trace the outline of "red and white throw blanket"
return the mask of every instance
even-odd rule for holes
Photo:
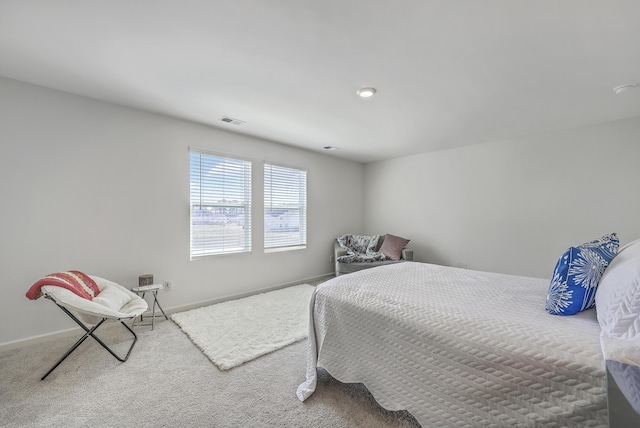
[[[91,300],[100,293],[100,291],[95,281],[85,274],[78,271],[68,271],[64,272],[53,273],[44,277],[33,284],[26,294],[26,298],[33,300],[40,298],[42,295],[41,287],[46,285],[63,287],[86,299]]]

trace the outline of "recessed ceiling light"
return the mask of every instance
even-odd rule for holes
[[[328,146],[324,146],[323,149],[328,150],[339,150],[339,148],[337,147],[326,145]]]
[[[627,84],[618,86],[614,88],[613,87],[613,91],[617,94],[620,94],[624,92],[628,91],[637,87],[640,86],[640,84],[636,83],[632,83],[634,84]]]
[[[363,98],[367,98],[371,97],[376,94],[376,88],[367,87],[366,88],[362,88],[357,91],[357,95]]]

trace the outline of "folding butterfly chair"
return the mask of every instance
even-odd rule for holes
[[[118,284],[99,277],[86,275],[83,277],[94,284],[99,289],[99,293],[91,299],[83,297],[70,289],[55,285],[40,285],[37,293],[32,291],[36,285],[27,293],[27,298],[34,299],[42,296],[54,303],[86,332],[58,361],[41,379],[42,381],[83,342],[89,337],[93,338],[119,361],[124,362],[128,359],[137,340],[137,336],[124,321],[134,319],[147,310],[148,306],[145,300]],[[106,321],[119,321],[134,338],[124,358],[119,356],[98,337],[93,333]],[[45,279],[62,275],[70,275],[69,271],[61,274],[53,274],[38,282],[46,282]],[[85,275],[75,271],[71,271],[72,278],[77,280],[76,274]]]

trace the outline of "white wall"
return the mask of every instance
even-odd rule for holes
[[[0,308],[0,345],[73,327],[73,323],[49,301],[28,301],[24,293],[40,277],[56,271],[74,269],[105,277],[129,287],[136,285],[139,274],[153,273],[156,281],[173,280],[174,289],[161,293],[160,300],[166,309],[232,296],[331,273],[332,239],[346,232],[362,233],[363,165],[304,150],[222,131],[192,123],[139,111],[0,78],[0,198],[2,205],[0,216],[0,270],[2,274]],[[189,262],[189,145],[251,158],[254,162],[254,234],[252,254],[228,256]],[[266,159],[308,170],[308,246],[306,250],[265,254],[262,249],[262,161]],[[349,193],[340,190],[344,182],[349,182]]]
[[[411,239],[409,247],[415,249],[416,260],[454,266],[464,262],[471,269],[547,278],[551,276],[556,260],[568,246],[579,244],[611,232],[617,232],[622,244],[640,237],[640,117],[608,123],[438,152],[406,157],[365,165],[365,233],[392,233]]]

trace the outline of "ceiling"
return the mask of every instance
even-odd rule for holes
[[[640,81],[640,1],[634,0],[385,0],[137,0],[133,1],[95,0],[0,0],[0,75],[80,95],[163,114],[316,151],[327,145],[341,149],[325,153],[365,163],[384,159],[469,145],[640,115],[640,88],[616,96],[611,88]],[[366,85],[378,88],[376,96],[361,100],[355,92]],[[225,115],[246,122],[240,126],[219,121]]]

